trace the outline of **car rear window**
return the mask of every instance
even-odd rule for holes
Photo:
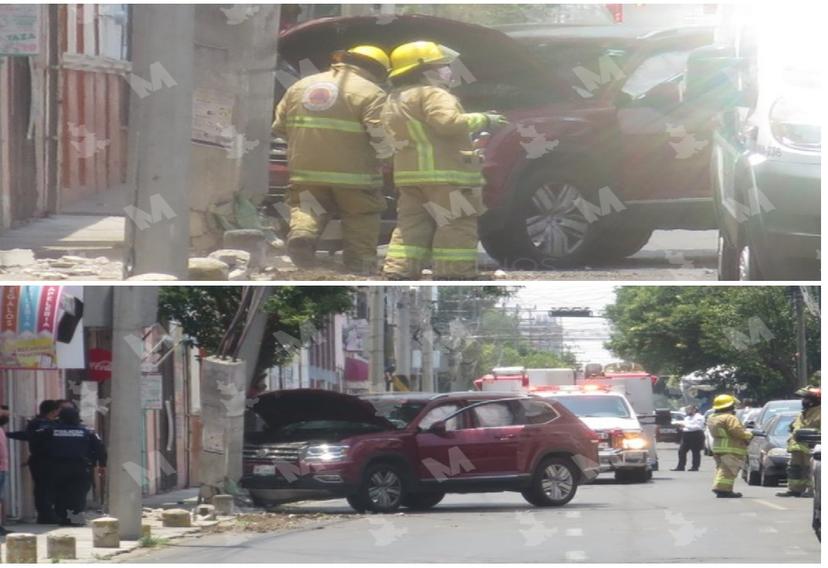
[[[777,420],[772,432],[769,434],[772,436],[786,436],[789,432],[789,428],[791,424],[795,419],[796,415],[786,415],[782,416]]]

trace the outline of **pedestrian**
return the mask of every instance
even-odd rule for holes
[[[795,433],[801,429],[812,429],[821,430],[821,389],[817,387],[806,387],[796,391],[795,396],[802,398],[802,411],[790,425],[790,434],[787,444],[787,449],[790,453],[790,457],[787,470],[787,491],[775,494],[780,497],[792,497],[809,496],[811,487],[811,448],[806,444],[795,441]]]
[[[331,69],[305,78],[290,86],[276,108],[273,131],[287,138],[290,185],[287,197],[290,213],[287,253],[297,267],[308,268],[314,266],[317,242],[333,212],[339,212],[342,221],[343,261],[347,270],[360,274],[376,273],[376,260],[382,212],[386,209],[382,172],[383,156],[390,157],[390,151],[382,149],[383,134],[381,112],[386,93],[381,86],[385,82],[389,66],[388,55],[379,47],[365,45],[334,53]]]
[[[60,526],[70,526],[82,524],[82,515],[86,506],[86,496],[91,486],[93,473],[96,466],[106,468],[106,451],[98,435],[91,429],[81,424],[79,412],[74,406],[66,406],[60,410],[58,421],[37,431],[34,437],[38,452],[42,452],[52,464],[51,480],[54,491],[55,510]]]
[[[7,433],[7,438],[28,442],[29,450],[29,456],[27,464],[33,481],[33,492],[35,508],[37,512],[37,524],[57,524],[57,519],[54,510],[54,499],[52,490],[49,482],[51,466],[46,456],[36,453],[36,444],[33,444],[34,436],[37,431],[53,423],[57,418],[60,411],[60,401],[47,399],[40,403],[37,416],[28,421],[25,430]]]
[[[743,494],[733,491],[735,480],[744,464],[747,446],[753,435],[746,430],[735,415],[735,408],[738,403],[737,399],[731,395],[723,394],[715,397],[713,401],[713,414],[708,418],[707,428],[713,438],[712,451],[716,467],[716,472],[714,480],[713,491],[718,498],[740,498]]]
[[[9,407],[3,404],[0,408],[0,499],[4,494],[4,490],[9,468],[8,446],[6,434],[4,427],[9,421]],[[3,509],[0,513],[0,536],[8,535],[11,531],[2,526],[2,521],[5,515],[5,502],[3,502]]]
[[[452,82],[452,63],[460,56],[456,51],[430,41],[418,41],[398,46],[391,54],[391,71],[389,75],[392,87],[383,111],[383,123],[394,151],[394,181],[398,191],[398,220],[389,245],[383,270],[385,276],[392,280],[420,280],[424,264],[431,258],[435,279],[474,279],[477,274],[478,218],[483,211],[481,160],[472,143],[470,134],[506,124],[505,117],[494,113],[466,113],[458,100],[448,89]]]
[[[700,413],[695,405],[691,405],[686,408],[686,414],[682,422],[681,429],[681,439],[678,451],[678,466],[671,471],[684,471],[686,466],[686,459],[688,451],[692,452],[692,464],[689,471],[698,471],[700,466],[701,454],[704,447],[705,435],[704,436],[705,421],[704,416]]]

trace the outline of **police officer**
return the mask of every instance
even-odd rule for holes
[[[382,214],[386,207],[382,191],[383,181],[381,169],[383,158],[390,157],[390,150],[384,149],[384,133],[381,123],[381,110],[386,95],[382,87],[390,64],[387,54],[378,46],[363,45],[334,53],[330,70],[303,78],[289,88],[277,106],[272,130],[287,137],[290,186],[287,197],[291,209],[287,247],[288,255],[299,268],[313,267],[317,241],[333,211],[339,212],[342,219],[343,245],[343,263],[353,273],[368,274],[376,272],[376,253]]]
[[[60,409],[60,401],[46,399],[40,403],[38,415],[30,420],[23,431],[8,432],[7,438],[29,442],[29,454],[28,465],[33,482],[33,492],[38,524],[55,524],[57,520],[54,510],[53,497],[49,482],[49,471],[52,469],[46,456],[37,453],[34,437],[37,431],[51,425],[57,419]]]
[[[52,464],[50,475],[54,492],[56,514],[60,525],[70,526],[77,524],[70,516],[75,517],[82,514],[85,509],[87,494],[91,486],[93,470],[97,464],[102,468],[106,468],[106,450],[101,440],[95,432],[82,424],[78,410],[72,406],[66,406],[61,409],[57,422],[36,432],[34,439],[37,452],[42,452]]]

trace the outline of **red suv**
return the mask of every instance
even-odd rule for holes
[[[489,211],[480,220],[480,237],[488,253],[505,266],[523,269],[541,269],[619,259],[635,253],[647,243],[654,229],[712,229],[716,228],[710,183],[710,127],[688,124],[680,87],[690,51],[713,42],[713,30],[708,28],[644,29],[626,25],[586,26],[533,23],[495,29],[426,15],[322,18],[295,27],[281,36],[279,46],[282,63],[301,71],[326,68],[331,51],[368,42],[390,49],[411,40],[435,40],[460,52],[459,85],[453,90],[468,111],[495,110],[506,113],[512,124],[492,134],[485,148],[484,195]]]
[[[241,485],[248,490],[255,505],[268,507],[291,501],[345,497],[356,511],[391,512],[402,506],[422,510],[438,505],[446,493],[518,491],[535,506],[562,506],[573,498],[579,484],[594,479],[598,473],[598,436],[559,403],[530,396],[509,396],[493,393],[398,393],[357,397],[330,391],[299,389],[263,393],[252,407],[259,427],[246,432]]]

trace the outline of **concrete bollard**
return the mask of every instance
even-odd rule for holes
[[[183,509],[171,509],[163,511],[162,515],[162,523],[164,527],[188,527],[192,526],[190,512]]]
[[[152,526],[148,524],[142,523],[141,528],[141,537],[147,539],[151,538],[152,534]]]
[[[236,230],[225,231],[223,237],[223,248],[246,251],[250,254],[249,265],[250,269],[262,268],[266,255],[267,243],[263,231],[256,229],[241,229]]]
[[[234,503],[234,499],[232,495],[221,494],[213,496],[212,501],[216,514],[220,516],[229,516],[233,515]]]
[[[47,556],[50,559],[76,559],[76,540],[74,536],[69,535],[51,534],[47,534],[46,540]]]
[[[215,520],[216,516],[215,506],[207,504],[202,504],[197,506],[196,511],[196,515],[199,520]]]
[[[6,536],[6,561],[11,564],[20,563],[37,563],[37,540],[36,535],[29,533],[17,533]]]
[[[120,548],[120,542],[119,523],[118,519],[111,517],[104,517],[93,520],[91,523],[93,539],[92,547],[99,548]]]

